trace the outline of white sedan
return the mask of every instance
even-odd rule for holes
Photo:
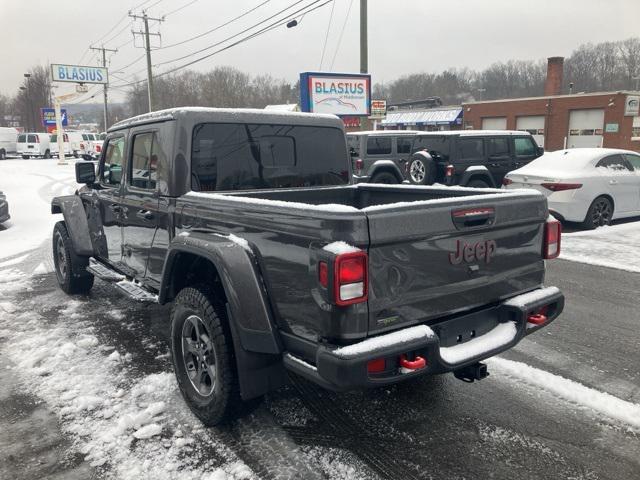
[[[640,215],[640,155],[635,152],[623,150],[602,148],[577,148],[546,153],[521,168],[508,173],[502,183],[507,189],[524,188],[532,188],[541,192],[547,197],[550,213],[562,221],[581,222],[585,228],[591,229],[610,224],[612,220]]]

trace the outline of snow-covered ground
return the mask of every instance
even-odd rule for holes
[[[581,231],[570,233],[564,233],[562,237],[561,254],[560,258],[567,260],[624,270],[632,272],[640,272],[640,219],[637,221],[604,227],[589,231]]]

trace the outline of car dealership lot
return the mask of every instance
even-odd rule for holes
[[[637,328],[637,293],[640,281],[629,254],[637,248],[640,222],[631,222],[592,232],[573,232],[563,237],[564,257],[573,261],[548,262],[547,284],[560,286],[567,298],[565,313],[544,331],[523,341],[511,352],[489,362],[490,378],[468,386],[447,375],[382,389],[335,395],[294,377],[291,386],[267,396],[264,403],[252,406],[241,419],[221,428],[204,429],[182,404],[168,359],[168,309],[135,305],[100,280],[90,297],[70,298],[58,290],[52,271],[49,236],[55,217],[49,215],[49,198],[74,191],[73,165],[59,167],[54,160],[0,161],[0,186],[12,205],[12,218],[0,232],[0,365],[5,389],[0,397],[0,427],[5,434],[0,440],[0,477],[37,478],[49,475],[65,478],[87,478],[93,471],[117,478],[161,477],[200,478],[485,478],[631,478],[639,471],[640,429],[640,335]]]

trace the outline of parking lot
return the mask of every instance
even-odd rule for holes
[[[370,478],[543,478],[608,479],[635,478],[640,470],[640,338],[637,314],[640,265],[635,254],[640,236],[639,222],[631,221],[590,232],[576,230],[564,236],[562,259],[548,262],[546,284],[559,286],[567,297],[565,311],[557,321],[504,354],[488,360],[489,378],[467,385],[450,375],[422,378],[392,387],[342,394],[330,393],[292,375],[290,385],[266,396],[263,402],[249,404],[240,418],[222,427],[204,428],[184,405],[175,382],[168,353],[168,308],[157,306],[140,306],[119,295],[112,286],[99,281],[89,297],[68,297],[58,289],[51,260],[50,231],[56,218],[47,213],[51,196],[74,192],[73,165],[57,166],[53,160],[13,160],[0,161],[1,186],[11,201],[12,219],[0,230],[0,376],[5,387],[0,398],[0,476],[10,478],[91,478],[106,475],[121,478],[159,478],[169,472],[176,478],[329,478],[333,479]]]

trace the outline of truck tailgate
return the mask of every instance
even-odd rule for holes
[[[546,201],[542,195],[532,193],[515,196],[488,195],[486,200],[476,195],[468,199],[457,197],[447,201],[405,203],[364,209],[368,219],[370,239],[369,252],[369,334],[436,319],[489,304],[540,286],[544,279],[544,261],[542,257],[543,227],[548,215]]]

